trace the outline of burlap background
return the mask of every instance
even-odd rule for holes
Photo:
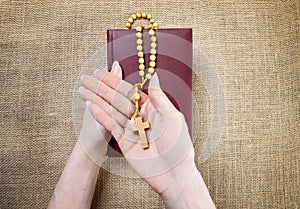
[[[299,149],[299,72],[300,65],[299,46],[299,31],[300,5],[298,0],[264,0],[160,1],[136,1],[98,0],[76,1],[58,0],[44,1],[32,0],[2,1],[0,5],[0,107],[1,167],[0,208],[42,208],[46,207],[68,157],[77,139],[72,120],[72,104],[75,84],[78,80],[81,67],[98,49],[106,43],[106,29],[123,28],[129,15],[137,11],[147,11],[157,18],[161,27],[192,27],[194,34],[194,46],[204,54],[217,69],[224,86],[227,109],[226,129],[223,135],[221,143],[210,159],[203,164],[197,163],[218,208],[298,208],[300,204]],[[161,200],[142,180],[125,178],[101,170],[101,177],[98,181],[92,208],[164,208]],[[196,98],[201,106],[200,116],[201,130],[195,129],[197,157],[200,153],[201,143],[207,134],[209,126],[209,97],[201,81],[195,78],[194,89]]]

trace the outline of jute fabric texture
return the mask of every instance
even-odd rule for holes
[[[163,0],[143,1],[91,0],[82,1],[52,0],[21,0],[11,1],[1,0],[0,5],[0,149],[1,165],[0,208],[46,208],[59,177],[77,139],[76,131],[73,122],[73,101],[78,95],[74,87],[79,82],[82,66],[98,50],[106,44],[106,30],[122,28],[131,14],[138,11],[144,11],[152,14],[162,28],[193,28],[193,36],[194,48],[206,57],[219,75],[226,100],[226,125],[219,146],[206,162],[200,163],[199,158],[202,146],[209,132],[211,111],[210,95],[199,77],[195,75],[194,82],[194,93],[199,109],[196,113],[194,134],[197,165],[218,208],[299,208],[300,203],[299,100],[299,72],[300,68],[299,39],[300,3],[296,0],[255,0],[167,1]],[[92,208],[164,208],[160,198],[140,179],[134,179],[120,176],[101,169],[93,201]],[[121,158],[108,159],[107,164],[116,163],[122,168],[124,162]]]

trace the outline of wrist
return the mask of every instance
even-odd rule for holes
[[[109,132],[95,120],[88,110],[85,110],[84,115],[82,126],[80,133],[78,137],[78,141],[80,145],[81,148],[84,152],[87,157],[87,160],[89,160],[95,164],[99,167],[100,167],[107,158],[107,148],[108,142],[111,137],[111,133]]]
[[[192,189],[194,185],[201,185],[202,183],[202,178],[200,174],[195,166],[192,167],[192,168],[180,174],[176,174],[172,176],[172,180],[169,186],[160,194],[164,202],[175,201],[177,201],[182,195],[186,193]]]
[[[100,167],[107,158],[107,142],[104,140],[102,135],[92,135],[91,133],[87,134],[83,129],[79,135],[78,142],[82,150],[87,157],[85,158],[88,160],[92,162],[99,167]],[[107,138],[110,137],[109,135]]]
[[[98,168],[99,169],[102,165],[108,158],[107,153],[107,147],[100,149],[99,149],[97,153],[96,150],[90,149],[83,144],[82,145],[80,141],[78,141],[79,146],[80,146],[83,153],[85,157],[84,158],[85,162],[89,163],[87,164],[92,164]]]
[[[79,143],[77,142],[64,169],[63,173],[54,191],[53,197],[50,202],[48,208],[82,208],[83,205],[88,207],[83,208],[89,208],[91,203],[94,190],[98,176],[99,172],[99,167],[88,158],[86,154],[82,149]]]
[[[203,180],[201,175],[195,166],[186,173],[182,175],[175,177],[173,182],[161,195],[164,203],[167,209],[175,209],[179,208],[182,209],[189,208],[187,209],[200,208],[205,208],[214,209],[215,206],[211,198],[207,188]]]

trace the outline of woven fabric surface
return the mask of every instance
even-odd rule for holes
[[[59,177],[77,139],[76,128],[73,122],[73,101],[78,95],[74,87],[78,84],[83,65],[94,53],[106,44],[106,29],[123,28],[130,14],[140,11],[149,12],[156,18],[161,28],[193,28],[193,42],[195,51],[200,51],[216,70],[222,83],[226,101],[226,125],[221,141],[216,150],[206,162],[200,163],[199,159],[204,141],[208,134],[211,120],[210,96],[201,79],[195,73],[193,90],[199,109],[196,113],[194,134],[197,165],[218,208],[300,208],[300,167],[299,77],[300,65],[299,40],[300,3],[296,0],[281,1],[255,0],[170,1],[162,0],[144,1],[88,0],[84,1],[58,0],[51,1],[23,0],[9,1],[1,0],[0,8],[0,140],[1,173],[0,178],[0,208],[46,208]],[[142,180],[122,177],[101,169],[93,201],[92,208],[164,208],[160,198]],[[107,164],[117,163],[120,169],[127,164],[121,159],[108,159]],[[196,56],[194,66],[199,66]]]

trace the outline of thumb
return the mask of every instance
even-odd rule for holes
[[[158,77],[157,73],[155,73],[150,80],[149,84],[148,93],[149,98],[154,107],[158,109],[158,108],[166,110],[167,109],[171,109],[175,108],[174,106],[163,91],[160,86],[159,78]]]
[[[121,78],[121,80],[123,75],[121,66],[120,66],[118,61],[114,61],[113,65],[112,66],[111,72],[115,74],[120,78]]]

